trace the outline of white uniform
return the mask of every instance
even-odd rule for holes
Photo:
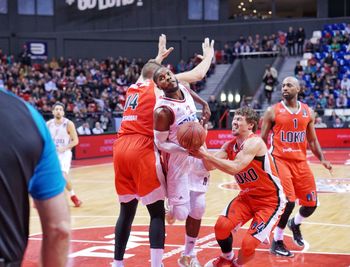
[[[69,120],[65,117],[62,124],[58,125],[56,124],[54,118],[47,122],[47,123],[50,133],[56,147],[56,148],[65,146],[69,145],[70,141],[70,137],[67,130],[68,122]],[[57,152],[61,167],[62,171],[68,174],[70,169],[72,157],[72,153],[71,150],[65,150],[67,151],[61,153]]]
[[[207,190],[209,179],[209,173],[204,166],[202,160],[184,154],[170,153],[166,153],[165,157],[167,169],[167,191],[169,203],[171,205],[180,205],[190,201],[190,191],[197,192],[206,192]],[[177,140],[176,134],[179,126],[184,123],[190,121],[198,121],[196,114],[196,108],[192,97],[186,88],[179,84],[180,89],[184,95],[184,100],[179,100],[168,98],[164,96],[158,97],[155,107],[155,109],[159,107],[165,106],[173,112],[174,116],[174,123],[170,125],[168,141],[175,143],[180,146]]]

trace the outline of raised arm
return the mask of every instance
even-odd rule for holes
[[[329,170],[332,170],[332,166],[330,162],[326,160],[324,156],[320,145],[318,140],[314,126],[315,119],[315,115],[313,111],[310,108],[311,114],[311,120],[308,125],[307,128],[307,140],[310,148],[313,153],[321,162],[323,166]]]
[[[180,81],[184,81],[190,83],[196,82],[202,80],[205,76],[211,64],[213,56],[214,56],[214,41],[213,39],[210,43],[209,38],[205,38],[204,42],[202,43],[203,55],[203,59],[200,64],[199,63],[196,67],[189,71],[177,74],[176,73],[176,78]]]
[[[159,64],[161,64],[164,59],[168,57],[168,56],[174,49],[175,48],[171,47],[167,49],[166,46],[166,35],[162,34],[159,36],[158,49],[158,53],[155,59],[155,61]]]
[[[261,129],[261,137],[266,144],[268,143],[268,137],[269,133],[273,126],[274,122],[274,111],[272,107],[269,107],[266,111],[263,118],[263,121]]]

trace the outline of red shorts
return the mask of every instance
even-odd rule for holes
[[[275,157],[274,159],[281,182],[286,196],[289,201],[293,202],[298,198],[300,205],[312,207],[317,205],[317,196],[315,180],[310,168],[306,161],[299,161],[283,160],[279,158]]]
[[[248,230],[246,234],[248,234],[263,242],[268,238],[272,230],[279,219],[284,210],[286,202],[284,195],[280,197],[276,194],[269,196],[265,196],[261,197],[257,196],[251,196],[248,194],[241,192],[227,207],[223,215],[227,217],[232,223],[234,230],[237,230],[252,218],[252,221]]]
[[[165,193],[163,185],[164,177],[161,165],[159,153],[155,147],[153,138],[142,135],[134,134],[136,135],[126,135],[119,138],[115,141],[113,148],[113,156],[115,175],[115,186],[120,202],[128,202],[135,198],[140,199],[146,205],[154,202],[158,200],[164,199]]]

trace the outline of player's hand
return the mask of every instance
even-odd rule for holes
[[[62,153],[66,151],[67,149],[64,147],[57,147],[57,151],[60,153]]]
[[[162,34],[159,37],[158,50],[158,54],[156,58],[155,59],[157,63],[161,64],[164,59],[168,57],[168,56],[174,49],[175,48],[171,47],[167,49],[166,46],[166,35]]]
[[[209,121],[211,114],[211,112],[208,104],[207,102],[204,106],[203,104],[202,113],[202,117],[201,119],[203,120],[203,124],[207,124],[208,120]]]
[[[193,149],[188,150],[188,151],[190,155],[191,156],[201,159],[207,154],[205,153],[208,153],[206,148],[203,146],[202,146],[197,150],[191,150]]]
[[[324,167],[329,170],[329,171],[332,176],[332,165],[329,161],[325,160],[322,160],[321,162]]]
[[[202,118],[199,123],[200,123],[203,128],[204,128],[206,135],[208,134],[208,123],[203,120],[203,118]]]
[[[204,58],[208,57],[213,58],[214,54],[214,40],[210,40],[212,41],[210,42],[209,38],[205,38],[203,44],[202,42],[203,58]]]

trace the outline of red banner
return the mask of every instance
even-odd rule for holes
[[[75,148],[75,159],[80,159],[100,157],[107,156],[112,156],[113,150],[113,145],[114,141],[116,138],[116,134],[103,134],[101,135],[79,136],[79,143]]]
[[[350,148],[350,129],[316,129],[316,133],[319,141],[322,148]],[[227,141],[231,140],[232,137],[231,130],[209,130],[207,136],[206,143],[208,148],[219,148]]]
[[[79,136],[79,143],[75,150],[75,159],[93,158],[95,157],[112,156],[113,147],[113,143],[116,138],[116,134],[105,134],[101,135]],[[350,148],[350,129],[316,129],[317,135],[322,148]],[[221,147],[225,142],[232,139],[232,134],[230,130],[209,130],[206,141],[207,147],[216,149]]]

